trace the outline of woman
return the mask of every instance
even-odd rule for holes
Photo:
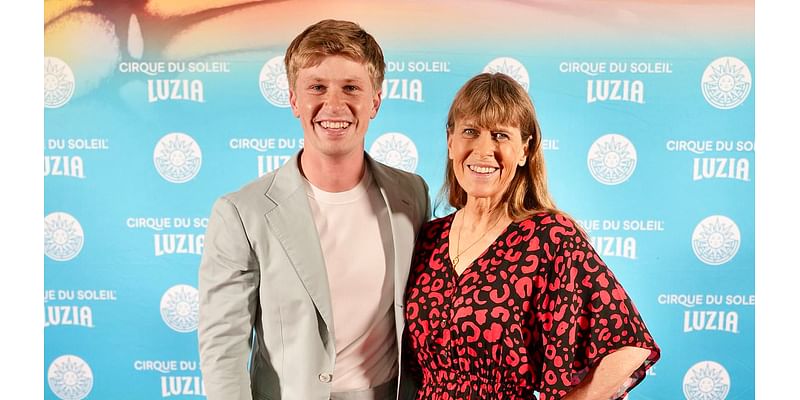
[[[644,378],[646,370],[660,357],[660,351],[627,294],[591,246],[583,232],[571,218],[557,210],[547,190],[540,131],[531,100],[521,86],[504,74],[480,74],[466,83],[457,94],[450,109],[447,122],[448,161],[443,192],[457,212],[424,224],[418,238],[407,287],[405,314],[407,320],[403,361],[408,375],[418,383],[417,399],[535,399],[534,391],[541,393],[539,399],[619,399]]]

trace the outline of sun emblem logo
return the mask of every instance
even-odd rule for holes
[[[88,364],[82,358],[72,355],[62,355],[53,361],[48,368],[48,383],[51,390],[58,398],[65,400],[79,400],[85,398],[90,392],[93,386],[93,374]]]
[[[701,87],[703,95],[708,103],[714,107],[720,109],[731,109],[737,107],[747,99],[752,85],[752,77],[749,69],[746,64],[737,58],[733,57],[723,57],[715,60],[707,66],[703,74]]]
[[[703,361],[692,366],[685,375],[683,381],[683,388],[684,394],[687,400],[724,400],[729,392],[730,384],[730,378],[728,373],[724,367],[718,363],[711,361]]]
[[[192,137],[183,133],[169,133],[161,138],[155,147],[154,154],[154,164],[159,174],[166,180],[173,183],[184,183],[194,178],[199,172],[202,162],[202,153],[200,147]]]
[[[161,298],[160,307],[162,319],[170,328],[178,332],[184,333],[191,332],[197,329],[198,323],[199,298],[197,289],[191,286],[182,284],[176,285],[168,289]]]
[[[521,85],[525,90],[527,92],[529,88],[529,83],[530,81],[528,72],[522,63],[513,58],[507,57],[500,57],[489,62],[484,68],[482,72],[487,73],[501,73],[509,76]]]
[[[268,102],[277,107],[285,108],[290,106],[289,99],[289,87],[287,75],[284,64],[284,56],[276,56],[265,63],[260,72],[259,79],[259,86],[262,94]]]
[[[587,157],[589,171],[594,178],[599,182],[606,185],[616,185],[624,182],[629,179],[635,169],[637,161],[637,154],[634,145],[624,136],[617,134],[608,134],[599,138],[592,144]]]
[[[54,212],[46,216],[44,220],[44,251],[46,256],[55,261],[67,261],[72,259],[80,253],[84,242],[84,233],[78,220],[71,215],[63,212]]]
[[[44,66],[44,106],[47,108],[59,108],[68,102],[71,98],[75,89],[75,78],[73,73],[68,64],[56,57],[45,57]]]
[[[694,230],[692,237],[692,245],[695,255],[703,262],[709,265],[721,265],[731,260],[736,254],[739,248],[741,239],[739,229],[735,222],[726,216],[719,215],[715,215],[706,218],[699,223]]]
[[[417,149],[413,141],[402,133],[394,132],[390,132],[382,135],[375,140],[371,146],[369,152],[374,159],[384,164],[409,172],[415,173],[418,161],[418,156]]]

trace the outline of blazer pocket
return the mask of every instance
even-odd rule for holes
[[[271,400],[273,399],[268,396],[264,395],[257,392],[253,392],[254,398],[256,400]]]
[[[271,395],[268,395],[258,391],[257,389],[252,389],[253,400],[276,400],[279,398],[277,397],[271,397]]]

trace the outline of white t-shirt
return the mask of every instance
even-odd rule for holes
[[[391,245],[391,232],[388,211],[380,192],[367,168],[360,182],[354,188],[344,192],[325,192],[307,182],[307,193],[325,261],[332,301],[336,355],[332,384],[332,392],[343,392],[367,389],[384,383],[397,376],[397,349],[393,308],[394,279],[392,265],[393,261],[386,258],[386,254],[393,254],[384,248],[385,243]]]

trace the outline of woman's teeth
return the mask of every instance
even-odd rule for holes
[[[479,173],[484,174],[492,173],[498,169],[499,168],[492,167],[488,167],[474,166],[470,165],[469,168],[471,171]]]

